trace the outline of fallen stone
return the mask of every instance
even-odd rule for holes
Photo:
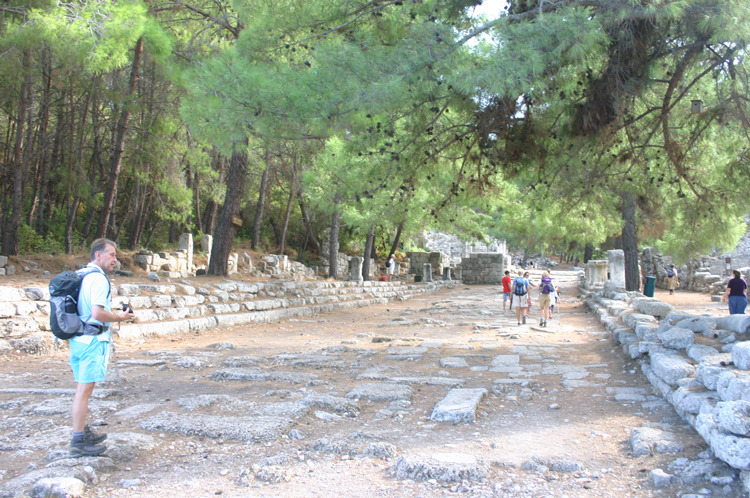
[[[705,345],[693,344],[687,348],[687,355],[695,361],[700,362],[704,359],[709,357],[716,356],[721,354],[717,349],[710,346]]]
[[[692,345],[695,341],[695,335],[693,331],[684,328],[674,327],[664,332],[658,333],[657,336],[666,347],[677,350],[684,349]]]
[[[356,387],[345,395],[348,398],[368,399],[372,401],[383,401],[406,400],[410,400],[413,394],[412,388],[406,385],[383,383],[364,383]]]
[[[356,402],[350,400],[350,399],[333,396],[329,394],[314,393],[310,393],[298,401],[300,403],[306,406],[330,410],[340,414],[353,414],[359,412],[359,407]]]
[[[31,471],[5,482],[0,485],[0,498],[14,498],[25,493],[30,493],[36,483],[42,479],[73,478],[77,479],[85,483],[90,483],[94,481],[95,476],[86,472],[83,468],[77,467],[55,467]]]
[[[719,374],[716,384],[716,389],[720,396],[722,401],[735,401],[739,400],[750,401],[750,374],[727,369]]]
[[[448,357],[446,358],[441,358],[440,363],[441,367],[446,368],[468,368],[469,366],[464,358],[456,357]]]
[[[654,298],[636,298],[632,300],[631,304],[634,309],[639,313],[663,318],[669,315],[675,309],[671,305]]]
[[[415,377],[398,376],[396,377],[391,377],[387,380],[392,383],[416,385],[424,385],[439,386],[454,387],[461,386],[463,383],[463,379],[444,377]]]
[[[384,381],[389,379],[393,373],[399,371],[395,367],[386,365],[373,365],[357,376],[357,380],[364,381]]]
[[[695,372],[695,367],[686,360],[681,357],[675,355],[653,354],[651,357],[651,368],[654,374],[671,386],[677,385],[677,381],[683,378],[693,376]]]
[[[716,325],[716,329],[728,330],[736,333],[743,334],[750,331],[750,315],[742,314],[734,314],[736,315],[731,315],[719,317],[715,317]]]
[[[675,476],[671,474],[668,474],[661,469],[656,468],[650,471],[649,475],[655,488],[661,488],[670,487],[676,480]]]
[[[228,367],[233,368],[240,368],[252,366],[256,366],[261,363],[265,363],[267,361],[263,358],[254,356],[231,356],[226,359],[223,364]]]
[[[288,382],[292,384],[305,384],[318,378],[317,374],[292,372],[268,371],[257,369],[248,369],[236,368],[230,369],[218,370],[208,378],[212,380],[219,381],[235,380],[244,381],[279,381]]]
[[[141,455],[149,452],[158,447],[160,442],[150,435],[133,432],[123,432],[121,433],[109,433],[106,441],[107,447],[106,455],[113,461],[119,463],[130,462],[135,460]]]
[[[34,484],[31,494],[32,498],[78,498],[82,496],[85,491],[86,487],[85,483],[78,479],[70,477],[60,477],[58,478],[47,478],[41,479]]]
[[[733,468],[746,471],[750,470],[750,439],[731,434],[727,434],[717,431],[712,436],[710,442],[710,446],[717,458],[721,459]]]
[[[165,411],[142,422],[140,426],[145,429],[155,431],[167,431],[179,433],[183,435],[203,437],[214,439],[224,438],[242,441],[272,441],[278,439],[294,425],[292,419],[262,416],[258,417],[224,417],[208,415],[192,414],[188,416],[181,414]]]
[[[633,454],[636,456],[642,456],[649,455],[653,453],[679,453],[684,451],[684,445],[675,440],[675,436],[671,433],[659,429],[647,427],[640,427],[632,430],[630,440]]]
[[[482,388],[474,388],[472,389],[453,389],[440,401],[436,404],[430,417],[432,421],[453,422],[476,422],[476,410],[482,398],[487,395],[487,390]]]
[[[396,447],[392,444],[385,442],[375,442],[367,445],[363,451],[363,454],[378,458],[387,459],[392,458],[396,456],[397,451]]]
[[[233,344],[226,342],[217,342],[219,343],[214,343],[206,346],[207,349],[224,350],[232,350],[236,348]]]
[[[750,340],[745,342],[739,342],[735,344],[732,350],[731,356],[735,366],[742,370],[750,370]]]
[[[399,457],[395,466],[397,479],[409,479],[417,481],[424,481],[432,479],[443,482],[461,482],[465,480],[471,482],[483,482],[487,474],[487,466],[473,455],[458,453],[435,453],[431,455],[406,455]]]
[[[714,420],[724,433],[726,432],[741,436],[750,436],[750,402],[739,400],[741,401],[720,402],[716,404],[713,413]]]

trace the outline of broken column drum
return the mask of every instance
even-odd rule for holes
[[[625,264],[624,251],[620,249],[608,250],[607,254],[609,266],[609,275],[610,285],[612,289],[622,290],[626,289],[625,272]]]
[[[424,270],[423,271],[423,281],[426,282],[431,282],[433,281],[432,274],[432,265],[429,263],[425,263],[423,266]]]
[[[362,271],[363,261],[364,261],[362,257],[352,257],[350,263],[350,281],[363,281]]]

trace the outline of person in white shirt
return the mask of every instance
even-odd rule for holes
[[[69,452],[71,456],[97,456],[106,450],[105,444],[100,444],[108,436],[93,432],[86,424],[89,400],[96,383],[106,379],[110,349],[111,335],[109,327],[111,322],[120,322],[135,317],[131,308],[120,314],[111,313],[111,287],[105,272],[112,271],[117,261],[115,243],[107,239],[97,239],[91,245],[91,262],[79,272],[86,272],[81,284],[78,302],[78,314],[84,324],[83,334],[70,339],[70,363],[76,384],[72,410],[73,435]]]

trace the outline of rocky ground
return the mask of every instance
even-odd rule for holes
[[[632,497],[705,495],[742,496],[735,474],[711,458],[702,440],[651,388],[635,363],[627,360],[606,331],[575,296],[576,273],[560,270],[552,275],[562,286],[563,305],[546,328],[538,327],[538,307],[525,326],[516,326],[515,314],[505,313],[497,286],[462,287],[406,301],[263,325],[217,330],[196,335],[118,343],[109,381],[97,387],[90,420],[109,436],[107,453],[101,458],[67,459],[72,381],[65,351],[39,358],[13,355],[0,359],[0,496],[42,495],[41,478],[72,476],[87,484],[83,496],[369,497],[374,496]],[[704,295],[680,292],[675,296],[657,295],[691,311],[715,312],[722,307]],[[655,486],[654,468],[679,476]]]

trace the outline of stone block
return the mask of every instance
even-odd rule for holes
[[[7,264],[8,262],[8,258],[9,257],[0,255],[0,268],[4,268]]]
[[[609,264],[610,284],[614,289],[626,289],[625,276],[625,264],[624,251],[621,249],[607,250],[607,259]]]
[[[713,433],[710,442],[710,446],[716,457],[722,460],[736,469],[747,471],[750,470],[750,438],[746,438],[717,431]]]
[[[172,305],[172,300],[170,295],[156,295],[151,297],[151,301],[154,307],[161,308],[168,307]]]
[[[677,322],[676,326],[682,328],[690,330],[696,333],[699,333],[705,335],[716,329],[716,321],[710,318],[704,317],[690,317]]]
[[[12,317],[14,318],[0,320],[0,337],[7,338],[12,338],[23,337],[31,333],[39,331],[40,329],[38,322],[32,317]]]
[[[679,356],[673,355],[655,354],[651,356],[651,368],[655,375],[671,386],[677,385],[677,381],[683,378],[693,376],[695,372],[695,368],[690,362]]]
[[[633,313],[628,315],[623,318],[623,322],[633,330],[636,322],[657,323],[657,320],[654,316],[645,314],[637,313]]]
[[[690,387],[681,387],[672,392],[669,401],[672,403],[679,414],[684,417],[687,413],[695,414],[699,413],[701,405],[706,401],[711,401],[716,402],[720,399],[715,391],[707,391],[703,389],[698,389]]]
[[[632,449],[632,453],[636,456],[642,456],[649,455],[653,453],[679,453],[684,451],[684,445],[678,442],[672,433],[651,427],[641,427],[632,429],[630,440]]]
[[[731,315],[715,318],[716,324],[718,329],[727,330],[737,333],[743,334],[750,331],[750,315],[742,314],[734,314],[736,315]]]
[[[689,357],[698,362],[710,357],[718,356],[722,354],[716,349],[710,346],[695,344],[688,347],[686,351]],[[728,361],[731,361],[731,355],[728,359]]]
[[[5,286],[0,286],[0,302],[12,302],[24,300],[26,295],[19,290],[13,287]]]
[[[0,318],[10,318],[16,316],[16,308],[14,304],[10,302],[0,302]]]
[[[5,274],[9,276],[17,274],[16,273],[16,269],[14,265],[10,265],[10,264],[4,268],[5,272]]]
[[[35,302],[31,301],[25,301],[13,303],[16,309],[16,314],[20,316],[28,316],[37,313],[38,309]]]
[[[459,389],[453,389],[440,401],[436,404],[431,415],[430,419],[434,421],[457,422],[476,422],[476,410],[482,398],[487,395],[487,390],[483,388],[461,388]]]
[[[49,301],[50,297],[49,290],[47,287],[24,287],[23,290],[25,294],[27,299],[34,301]]]
[[[740,401],[721,402],[717,403],[713,412],[713,417],[715,422],[722,432],[734,434],[740,436],[750,436],[750,402],[739,400]]]
[[[716,389],[719,394],[722,401],[738,401],[736,400],[750,401],[750,374],[732,370],[728,370],[720,373],[716,385]]]
[[[650,315],[662,318],[667,316],[674,311],[674,307],[671,305],[654,298],[642,297],[644,298],[636,298],[632,300],[631,304],[634,309],[639,313]]]
[[[410,400],[413,394],[413,390],[409,385],[380,383],[364,383],[356,387],[345,395],[348,398],[368,399],[372,401],[383,401]]]
[[[636,322],[633,328],[635,332],[639,339],[644,339],[646,335],[656,332],[658,325],[652,322]]]
[[[666,473],[661,469],[657,468],[650,471],[650,477],[655,488],[663,488],[670,487],[672,484],[677,482],[678,480],[674,475]]]
[[[677,327],[674,327],[664,332],[658,333],[657,336],[666,347],[677,350],[685,349],[695,343],[694,331]]]
[[[717,351],[715,356],[704,357],[700,362],[696,368],[696,372],[695,379],[703,384],[707,388],[711,390],[717,390],[717,385],[719,377],[722,373],[731,369],[728,365],[731,360],[730,354],[722,354]]]
[[[32,498],[79,498],[85,493],[86,485],[83,481],[74,477],[52,477],[48,478],[39,479],[33,486],[31,493]]]
[[[735,344],[732,350],[731,356],[735,366],[742,370],[750,370],[750,341],[746,341],[744,342],[739,342]]]
[[[433,453],[429,455],[401,455],[395,465],[397,479],[407,479],[415,481],[422,481],[433,480],[443,482],[483,482],[487,474],[487,469],[475,456],[467,454],[451,453]]]

